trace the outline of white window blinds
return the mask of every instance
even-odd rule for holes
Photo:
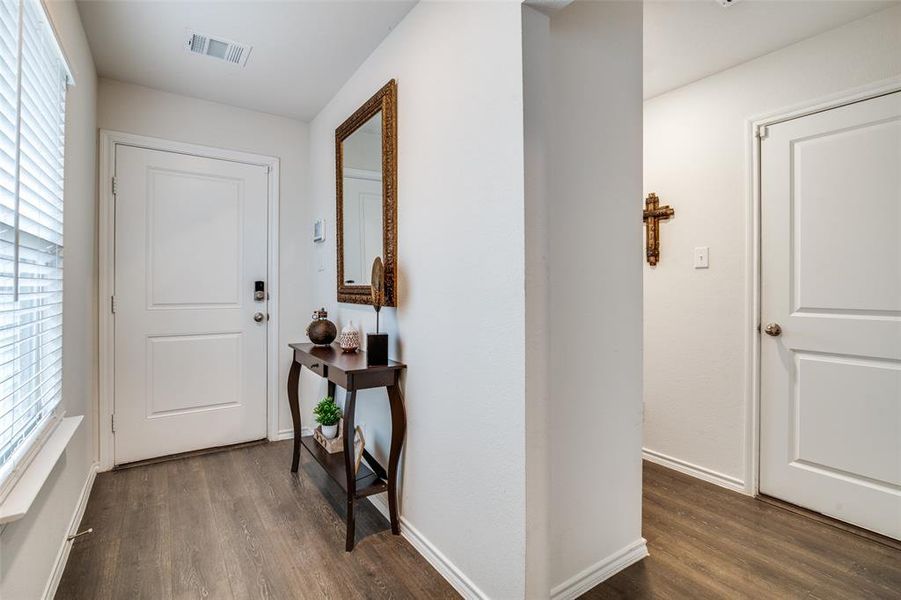
[[[0,498],[50,419],[60,401],[62,380],[63,188],[63,157],[67,69],[40,0],[0,0]]]

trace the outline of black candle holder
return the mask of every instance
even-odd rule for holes
[[[367,336],[367,349],[366,353],[368,366],[388,365],[388,333],[369,333]]]

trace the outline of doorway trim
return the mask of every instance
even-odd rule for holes
[[[761,138],[765,136],[766,127],[787,121],[901,91],[901,76],[881,80],[786,107],[753,116],[746,120],[745,128],[747,156],[748,187],[746,194],[747,225],[746,236],[746,285],[747,295],[746,316],[746,401],[744,464],[745,475],[744,492],[752,496],[759,496],[760,464],[760,394],[761,370],[760,365],[761,319],[761,206],[760,189],[761,175],[760,166]]]
[[[117,131],[100,129],[98,194],[99,206],[98,236],[99,254],[99,341],[98,407],[95,425],[99,471],[111,470],[114,465],[114,435],[112,429],[114,398],[114,359],[115,353],[114,322],[111,306],[115,277],[115,219],[112,180],[115,170],[116,146],[120,145],[235,162],[264,167],[268,169],[268,220],[267,275],[269,294],[267,332],[267,400],[266,407],[267,438],[273,441],[278,439],[279,375],[278,281],[279,179],[279,159],[275,157],[181,142]]]

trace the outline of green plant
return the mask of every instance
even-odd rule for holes
[[[332,397],[328,396],[322,399],[315,407],[313,413],[317,421],[322,425],[327,426],[336,425],[343,415],[341,410]]]

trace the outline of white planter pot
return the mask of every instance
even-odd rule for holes
[[[327,439],[333,439],[337,436],[338,428],[338,424],[328,425],[330,426],[321,425],[321,429],[323,436]]]

